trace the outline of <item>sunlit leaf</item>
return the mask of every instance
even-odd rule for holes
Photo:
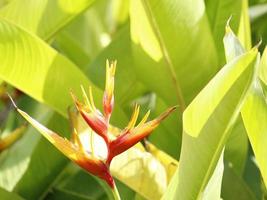
[[[196,199],[201,196],[204,189],[215,167],[221,152],[227,140],[232,127],[238,115],[245,97],[255,76],[255,67],[257,67],[257,49],[252,49],[252,50],[236,58],[223,67],[217,74],[192,102],[188,107],[183,116],[184,128],[183,142],[180,161],[179,164],[179,168],[172,181],[176,182],[176,188],[170,188],[171,193],[167,193],[169,198],[190,199]],[[221,91],[225,91],[224,95],[220,96],[223,92]],[[196,168],[193,166],[199,166]]]
[[[31,32],[36,34],[40,37],[46,40],[50,39],[61,29],[68,23],[77,16],[85,10],[91,5],[94,0],[79,0],[75,1],[69,0],[28,0],[26,4],[24,1],[18,0],[14,0],[6,6],[0,10],[0,16],[1,16],[26,29]]]
[[[248,50],[251,48],[251,37],[250,22],[248,10],[248,0],[243,0],[242,3],[240,23],[238,31],[238,38],[239,38],[241,43],[244,47],[247,51]]]
[[[0,55],[1,60],[0,77],[7,82],[18,88],[27,94],[39,101],[48,104],[61,114],[66,115],[66,110],[68,106],[72,104],[72,101],[69,94],[70,89],[71,89],[79,94],[81,84],[85,86],[93,85],[86,77],[71,61],[59,54],[39,39],[16,26],[2,19],[0,22]],[[94,91],[96,102],[100,102],[101,96],[100,91],[94,88]]]
[[[204,2],[195,0],[189,2],[183,1],[136,0],[131,2],[130,8],[131,36],[133,43],[134,41],[133,49],[135,61],[135,69],[138,76],[148,88],[154,91],[169,104],[179,104],[180,110],[184,110],[186,103],[190,102],[192,99],[207,82],[214,73],[217,67],[217,61],[214,43],[209,27],[209,24],[205,12],[205,7]]]
[[[184,131],[191,136],[196,137],[206,128],[207,123],[212,115],[216,115],[219,110],[224,110],[226,105],[229,112],[221,117],[225,120],[229,120],[232,116],[236,116],[238,113],[241,105],[240,105],[243,100],[244,93],[241,89],[237,80],[242,79],[243,76],[247,76],[250,77],[252,73],[248,73],[246,72],[254,68],[253,64],[258,50],[254,49],[246,54],[235,59],[224,67],[209,83],[197,96],[191,103],[187,108],[183,115],[183,119]],[[239,93],[233,94],[232,90],[238,90]],[[230,96],[232,100],[226,99]],[[215,91],[221,91],[219,92],[213,92]]]
[[[267,184],[267,159],[266,161],[267,149],[266,150],[267,140],[266,126],[267,114],[267,104],[261,87],[259,82],[255,82],[253,88],[250,92],[244,105],[242,109],[242,115],[247,132],[254,152],[256,157],[256,161],[258,164],[261,174],[266,186]],[[250,116],[258,116],[256,118]]]
[[[222,152],[216,167],[205,189],[203,193],[203,195],[201,199],[206,200],[211,200],[209,199],[217,200],[221,200],[221,188],[223,175],[224,169],[224,164],[223,160],[224,156],[224,151],[222,151]]]
[[[258,163],[259,163],[259,167],[263,177],[265,184],[267,183],[267,165],[265,157],[267,152],[264,152],[265,147],[267,140],[267,138],[264,138],[266,134],[264,134],[264,122],[267,117],[267,113],[266,106],[267,106],[263,91],[259,81],[255,80],[247,98],[241,111],[245,127],[247,131],[248,135],[250,141]],[[225,50],[232,53],[227,54],[232,57],[235,56],[239,56],[240,52],[231,51],[233,44],[225,42]],[[260,74],[263,78],[264,81],[264,74],[266,66],[266,58],[262,57],[260,69]],[[235,45],[241,46],[237,39]],[[229,37],[236,37],[231,32]],[[256,118],[250,116],[252,116],[259,116]]]

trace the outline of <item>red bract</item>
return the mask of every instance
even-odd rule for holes
[[[130,148],[150,134],[159,124],[162,120],[166,118],[176,107],[172,107],[162,114],[157,118],[151,121],[144,123],[145,120],[141,121],[136,127],[129,127],[122,131],[122,133],[114,140],[109,144],[109,149],[110,153],[107,159],[107,163],[110,163],[113,158],[114,157]],[[134,124],[131,125],[134,126]]]

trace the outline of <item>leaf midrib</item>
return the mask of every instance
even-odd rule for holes
[[[175,88],[175,93],[178,101],[179,107],[182,113],[185,110],[186,106],[183,95],[181,87],[177,79],[177,77],[174,69],[175,69],[172,61],[169,55],[169,53],[165,44],[159,28],[157,24],[156,20],[152,13],[152,11],[147,0],[141,0],[141,2],[146,13],[148,20],[159,43],[160,48],[162,52],[164,60],[165,60],[167,68],[171,76],[171,78]]]

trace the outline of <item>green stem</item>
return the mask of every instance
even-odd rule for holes
[[[120,195],[117,188],[115,182],[114,184],[114,189],[113,187],[112,192],[114,199],[115,200],[121,200]]]

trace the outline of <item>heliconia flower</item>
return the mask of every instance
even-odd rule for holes
[[[110,129],[111,125],[109,123],[110,116],[112,112],[114,103],[114,80],[116,65],[116,61],[110,63],[107,60],[106,65],[106,83],[103,100],[103,105],[104,115],[95,107],[94,103],[91,89],[89,89],[89,99],[87,96],[83,88],[82,89],[83,97],[85,103],[82,103],[71,93],[73,99],[75,103],[77,109],[80,113],[83,118],[91,128],[96,133],[103,138],[106,143],[108,150],[108,155],[106,160],[106,164],[110,165],[112,159],[117,155],[125,151],[143,139],[147,136],[158,126],[160,122],[168,116],[177,107],[173,107],[169,109],[157,118],[151,121],[147,122],[146,121],[150,113],[149,110],[139,124],[135,127],[136,122],[139,114],[140,107],[136,105],[132,116],[130,121],[125,129],[123,129],[117,138],[111,137],[109,136],[115,134],[108,134],[112,131]]]
[[[67,157],[71,160],[90,173],[106,181],[111,188],[114,188],[114,180],[111,175],[107,166],[102,160],[101,158],[95,157],[91,153],[86,150],[87,149],[80,140],[78,133],[74,129],[72,137],[74,141],[70,141],[58,135],[58,134],[47,128],[31,117],[26,113],[18,108],[15,104],[11,97],[10,97],[14,106],[19,113],[31,124],[50,142],[60,151]]]
[[[148,111],[136,127],[135,125],[138,118],[140,107],[136,105],[130,121],[126,127],[122,130],[109,124],[110,118],[113,110],[114,102],[114,80],[116,65],[116,61],[110,64],[107,60],[106,67],[106,82],[103,100],[103,114],[97,109],[94,103],[91,86],[89,89],[89,99],[83,87],[81,86],[84,101],[82,104],[71,91],[71,95],[78,111],[84,120],[95,133],[102,137],[106,144],[107,148],[107,153],[106,158],[101,157],[94,153],[93,147],[91,148],[92,152],[89,152],[88,148],[85,147],[85,142],[81,141],[81,138],[74,127],[71,141],[61,137],[54,132],[48,129],[32,118],[28,114],[17,108],[11,97],[10,98],[18,112],[40,132],[47,139],[60,151],[71,160],[87,171],[99,177],[104,180],[116,191],[114,188],[115,184],[113,179],[109,171],[109,167],[111,162],[114,157],[125,151],[149,135],[159,124],[163,120],[172,112],[174,111],[176,107],[171,107],[157,118],[148,122],[147,120],[151,111]],[[115,132],[120,134],[114,134]]]
[[[6,149],[16,142],[23,134],[26,129],[27,125],[25,124],[21,125],[21,126],[17,128],[6,136],[7,137],[1,138],[0,139],[0,152]]]

